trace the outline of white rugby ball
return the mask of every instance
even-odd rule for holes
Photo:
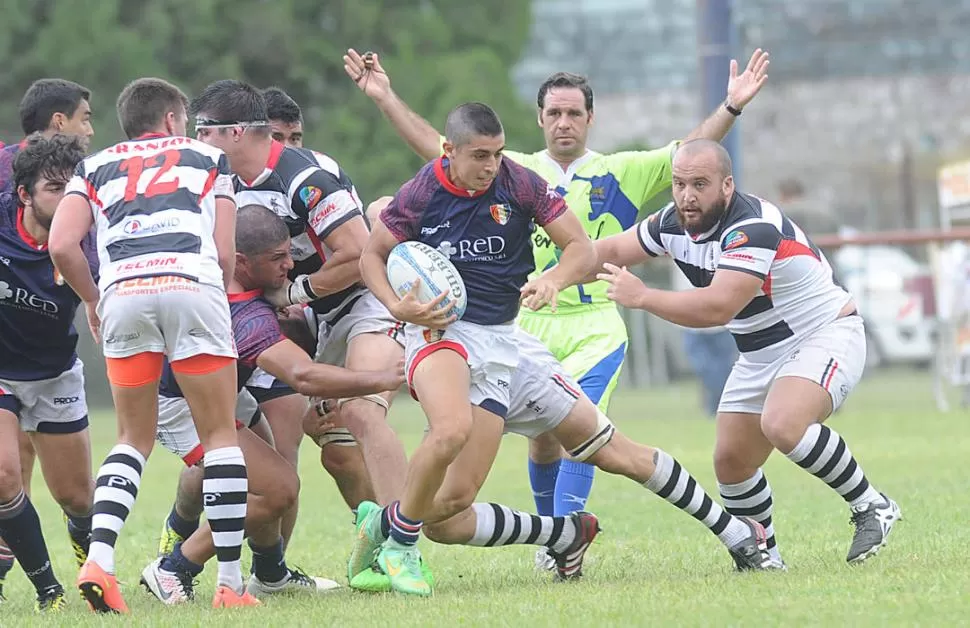
[[[459,320],[465,312],[467,304],[467,294],[463,280],[454,265],[438,250],[420,242],[406,241],[395,246],[389,254],[386,265],[388,281],[398,296],[402,298],[410,291],[416,278],[421,280],[417,299],[422,303],[427,303],[447,289],[450,293],[449,298],[455,302],[448,315],[456,315]]]

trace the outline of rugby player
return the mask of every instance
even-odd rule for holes
[[[14,194],[0,192],[0,426],[3,451],[0,458],[0,531],[36,589],[38,611],[60,610],[64,604],[63,589],[54,576],[38,516],[26,492],[17,435],[21,430],[28,434],[39,455],[46,483],[67,517],[69,535],[79,565],[85,561],[90,541],[94,484],[91,474],[90,442],[82,363],[76,353],[78,334],[73,325],[80,299],[57,274],[48,252],[49,229],[68,181],[85,153],[79,138],[59,134],[48,139],[37,133],[21,144],[13,163]],[[93,265],[88,272],[97,273],[93,236],[84,241],[85,263]]]
[[[118,115],[127,140],[87,158],[80,163],[54,218],[49,243],[52,259],[65,280],[83,298],[94,337],[101,338],[118,421],[119,438],[98,473],[90,552],[76,582],[83,597],[95,612],[128,613],[114,573],[115,544],[136,497],[141,475],[155,439],[157,419],[157,391],[165,357],[169,358],[174,376],[190,406],[205,453],[204,503],[208,521],[219,533],[215,539],[219,565],[214,607],[246,606],[259,603],[245,592],[239,560],[246,509],[247,475],[235,428],[236,356],[225,289],[233,272],[235,207],[227,158],[222,151],[185,137],[187,98],[178,88],[160,79],[142,78],[127,85],[117,100]],[[92,225],[96,225],[101,280],[95,285],[79,244]]]
[[[279,290],[266,293],[266,297],[277,306],[309,304],[318,317],[320,328],[317,361],[352,368],[386,369],[396,367],[403,354],[399,337],[402,326],[360,282],[359,256],[369,236],[360,201],[351,181],[333,160],[319,153],[287,147],[271,138],[265,103],[260,91],[240,81],[224,80],[209,85],[192,103],[198,139],[225,150],[235,175],[236,193],[239,203],[266,205],[284,219],[290,231],[295,268],[290,272],[291,281]],[[399,496],[403,486],[406,461],[403,445],[385,420],[393,392],[341,400],[345,410],[340,416],[359,444],[379,502],[388,503]],[[285,443],[295,452],[303,433],[297,420],[295,437]],[[278,449],[284,439],[273,426]]]
[[[761,468],[774,448],[824,482],[847,502],[855,530],[846,561],[859,564],[879,551],[901,513],[898,504],[872,486],[842,437],[823,422],[838,409],[862,376],[866,353],[865,329],[852,296],[835,283],[831,266],[805,233],[770,202],[735,190],[730,157],[720,144],[702,139],[682,144],[673,158],[673,203],[623,233],[596,243],[600,269],[596,277],[609,283],[608,297],[622,306],[642,309],[678,325],[697,328],[726,325],[741,352],[723,391],[716,419],[715,471],[727,511],[749,514],[767,528],[769,552],[781,563],[772,525],[772,490]],[[663,254],[671,256],[696,289],[676,292],[647,288],[625,268]]]
[[[639,209],[651,198],[670,187],[670,161],[676,141],[653,151],[626,151],[607,155],[587,149],[588,132],[594,121],[594,94],[585,77],[559,71],[541,84],[537,94],[537,121],[543,132],[546,150],[528,154],[505,150],[503,156],[537,172],[563,196],[592,240],[623,232],[635,223]],[[617,383],[627,347],[627,329],[615,305],[607,299],[603,282],[571,287],[559,295],[557,311],[523,309],[517,321],[521,327],[543,341],[605,414]],[[544,435],[530,441],[529,474],[537,510],[542,515],[562,515],[584,508],[592,486],[593,466],[562,457],[562,448],[552,436]],[[375,103],[406,142],[424,159],[431,160],[441,154],[441,135],[396,95],[377,55],[363,57],[351,49],[344,57],[345,71]],[[768,53],[756,49],[742,73],[732,60],[724,103],[686,137],[722,140],[744,107],[754,98],[767,80]],[[531,236],[538,272],[556,264],[560,252],[545,232],[538,230]],[[537,568],[554,569],[554,561],[542,551],[536,554]]]
[[[61,79],[39,79],[30,86],[23,96],[19,106],[19,115],[25,139],[18,143],[0,147],[0,194],[7,193],[17,196],[12,172],[13,162],[18,152],[25,146],[27,137],[35,133],[41,133],[48,137],[58,133],[77,136],[86,150],[93,132],[90,120],[90,90],[73,82]],[[27,434],[21,430],[19,434],[22,481],[25,492],[29,497],[35,452]],[[13,554],[0,538],[0,600],[4,599],[2,593],[3,581],[13,565]]]
[[[626,476],[686,512],[705,525],[727,547],[738,570],[761,570],[781,567],[768,558],[764,528],[757,522],[725,513],[678,461],[662,450],[638,444],[617,431],[608,418],[586,396],[539,340],[518,328],[513,333],[519,348],[519,364],[511,379],[510,406],[504,425],[498,421],[474,422],[469,440],[475,446],[464,448],[448,470],[434,501],[432,512],[422,529],[426,537],[438,543],[491,547],[518,544],[547,544],[543,530],[553,530],[560,518],[530,515],[496,503],[473,503],[496,457],[503,432],[533,437],[549,433],[565,446],[570,458],[592,464],[609,473]],[[375,568],[360,573],[350,582],[353,588],[371,591],[388,591],[391,585],[387,576]],[[378,505],[365,503],[360,506],[369,526],[362,531],[379,542],[387,536],[389,521],[386,511],[374,517],[370,514]],[[557,565],[557,578],[565,580],[581,576],[582,556],[575,562]]]
[[[267,118],[270,126],[272,139],[287,146],[298,148],[303,148],[303,118],[301,108],[284,90],[278,87],[270,87],[262,90],[262,94],[266,104]]]
[[[554,302],[559,291],[583,278],[592,267],[593,245],[558,193],[535,173],[501,158],[505,135],[496,113],[482,103],[467,103],[451,111],[446,124],[445,156],[431,162],[399,190],[394,200],[383,210],[359,263],[364,281],[397,320],[405,321],[408,382],[427,416],[430,430],[410,459],[403,494],[386,508],[390,531],[377,556],[378,567],[389,576],[393,590],[414,595],[430,595],[431,587],[421,570],[417,542],[423,520],[432,514],[433,502],[450,465],[469,441],[473,422],[502,422],[509,406],[509,386],[519,358],[512,332],[520,298],[534,310]],[[448,315],[447,291],[425,305],[416,300],[417,284],[404,299],[398,298],[386,278],[386,258],[397,242],[416,240],[438,249],[455,264],[465,283],[469,306],[460,322]],[[594,515],[578,511],[556,529],[549,546],[562,565],[580,559],[599,528]],[[543,226],[563,252],[558,267],[527,285],[525,277],[535,269],[529,239],[535,224]],[[350,561],[359,570],[374,549],[369,539],[359,536]]]
[[[236,225],[236,264],[229,292],[234,340],[239,353],[237,382],[241,388],[258,366],[301,394],[337,397],[370,394],[398,388],[403,382],[403,369],[373,372],[355,372],[338,367],[315,363],[300,347],[283,337],[274,308],[262,298],[262,290],[280,288],[293,264],[290,254],[290,237],[285,223],[268,208],[252,205],[239,208]],[[327,591],[338,587],[337,582],[309,576],[286,566],[280,527],[281,518],[296,500],[299,482],[295,468],[288,464],[271,446],[244,428],[239,435],[250,476],[246,527],[254,559],[254,570],[246,589],[254,596],[293,591]],[[143,570],[142,583],[160,600],[167,604],[181,603],[193,598],[193,582],[214,552],[210,528],[204,525],[165,557],[157,559]],[[203,452],[188,405],[167,368],[159,392],[159,412],[158,441],[192,467],[202,460]]]

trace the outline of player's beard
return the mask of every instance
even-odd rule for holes
[[[681,209],[675,205],[678,224],[689,234],[694,236],[706,233],[715,227],[724,215],[727,205],[727,200],[722,197],[716,201],[706,210],[701,210],[701,218],[699,223],[693,224],[687,223]]]

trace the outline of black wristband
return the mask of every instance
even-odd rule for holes
[[[727,101],[725,101],[724,104],[725,109],[731,114],[736,117],[741,116],[742,110],[734,107]]]

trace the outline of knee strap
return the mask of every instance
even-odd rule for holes
[[[350,398],[343,398],[338,400],[338,407],[342,407],[343,404],[349,401],[356,399],[366,400],[374,403],[382,407],[385,411],[389,411],[389,402],[378,394],[370,394],[358,397]]]
[[[607,416],[597,408],[597,425],[593,435],[581,444],[567,453],[572,460],[579,462],[584,462],[592,456],[608,443],[612,438],[615,432],[615,427]]]
[[[315,439],[318,445],[322,448],[329,444],[346,447],[356,447],[357,443],[353,436],[347,428],[334,428],[323,433]]]

